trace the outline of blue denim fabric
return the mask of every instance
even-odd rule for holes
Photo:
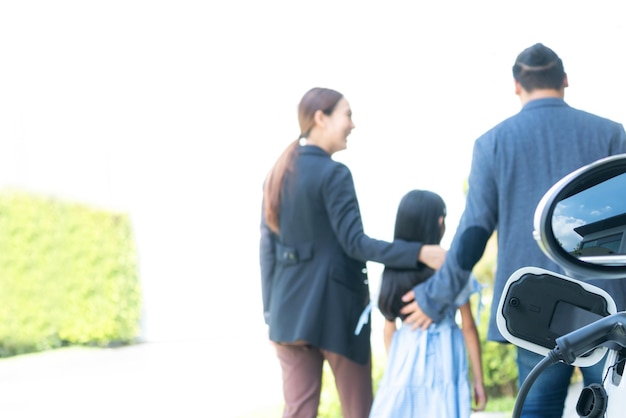
[[[493,288],[493,300],[487,339],[491,341],[506,341],[497,328],[497,306],[508,278],[521,267],[533,266],[564,274],[563,269],[543,254],[532,235],[534,214],[538,203],[553,184],[574,170],[601,158],[626,152],[626,132],[621,124],[571,107],[561,98],[547,97],[526,102],[518,113],[501,122],[486,132],[474,142],[465,207],[442,267],[428,280],[414,288],[415,299],[421,310],[435,322],[441,319],[467,281],[471,272],[478,261],[492,233],[497,229],[498,257]],[[626,310],[626,280],[601,279],[594,283],[609,293],[615,300],[618,310]]]
[[[561,363],[557,363],[550,366],[542,372],[534,382],[525,400],[521,416],[523,418],[562,418],[564,406],[574,367]],[[542,360],[543,356],[518,347],[517,349],[518,381],[520,387],[533,368]],[[581,368],[584,386],[594,383],[601,383],[605,358],[592,366]]]

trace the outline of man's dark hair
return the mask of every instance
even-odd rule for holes
[[[563,85],[565,73],[562,61],[554,51],[540,43],[538,43],[521,52],[518,56],[512,69],[514,79],[519,82],[526,91],[530,92],[536,89],[560,89]]]

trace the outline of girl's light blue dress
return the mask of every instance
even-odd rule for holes
[[[387,359],[386,368],[373,402],[370,418],[469,418],[471,411],[471,391],[468,379],[468,366],[467,353],[462,332],[455,321],[457,308],[467,302],[472,294],[480,291],[481,286],[473,277],[455,301],[455,307],[449,310],[442,321],[432,325],[426,330],[411,330],[410,326],[404,324],[394,334]]]

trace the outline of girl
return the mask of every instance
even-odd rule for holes
[[[486,402],[479,339],[468,296],[481,288],[478,282],[473,278],[458,297],[454,305],[460,310],[462,321],[462,332],[455,320],[457,308],[451,309],[440,323],[433,324],[426,330],[412,330],[408,324],[396,331],[396,319],[404,319],[400,313],[403,304],[400,297],[419,283],[428,279],[435,271],[421,263],[418,270],[398,269],[386,266],[383,273],[378,303],[379,309],[385,318],[384,333],[385,346],[388,356],[386,368],[374,401],[370,417],[401,418],[429,417],[450,418],[466,418],[470,416],[471,408],[470,386],[468,380],[467,351],[471,362],[476,411],[484,410]],[[410,242],[417,241],[427,244],[439,244],[445,230],[446,207],[441,197],[433,192],[414,189],[402,198],[397,213],[394,238]]]

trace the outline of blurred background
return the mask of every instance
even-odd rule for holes
[[[450,242],[463,207],[465,180],[468,174],[473,141],[494,124],[519,110],[519,101],[514,94],[511,67],[518,52],[539,41],[554,49],[563,59],[570,83],[565,96],[570,105],[622,122],[626,120],[626,85],[622,82],[626,61],[623,45],[626,34],[621,1],[530,1],[518,3],[490,0],[441,2],[322,0],[315,2],[269,0],[265,1],[42,1],[25,0],[0,3],[0,187],[55,197],[129,215],[137,246],[143,303],[140,337],[148,342],[200,338],[217,343],[264,341],[258,265],[258,244],[262,180],[279,152],[299,134],[295,109],[303,93],[315,85],[337,89],[351,102],[356,126],[346,150],[335,156],[352,168],[367,235],[390,240],[399,197],[412,188],[432,189],[442,195],[448,204],[448,232],[443,244]],[[375,294],[380,266],[370,262],[371,290]]]
[[[145,306],[143,333],[148,340],[198,335],[214,336],[214,327],[242,322],[255,327],[261,326],[257,249],[261,182],[278,153],[299,134],[295,109],[301,96],[312,86],[327,86],[343,92],[352,105],[356,127],[349,139],[349,149],[336,155],[352,168],[368,235],[390,239],[397,201],[410,188],[429,188],[441,194],[449,205],[448,241],[463,208],[463,185],[468,173],[473,140],[498,121],[520,109],[509,72],[517,53],[538,41],[554,49],[563,58],[570,82],[565,98],[571,105],[621,121],[626,121],[623,41],[626,30],[620,2],[530,1],[521,5],[498,1],[409,2],[318,1],[314,4],[296,1],[232,2],[126,0],[101,2],[27,0],[0,4],[0,186],[38,192],[130,214],[138,247]]]

